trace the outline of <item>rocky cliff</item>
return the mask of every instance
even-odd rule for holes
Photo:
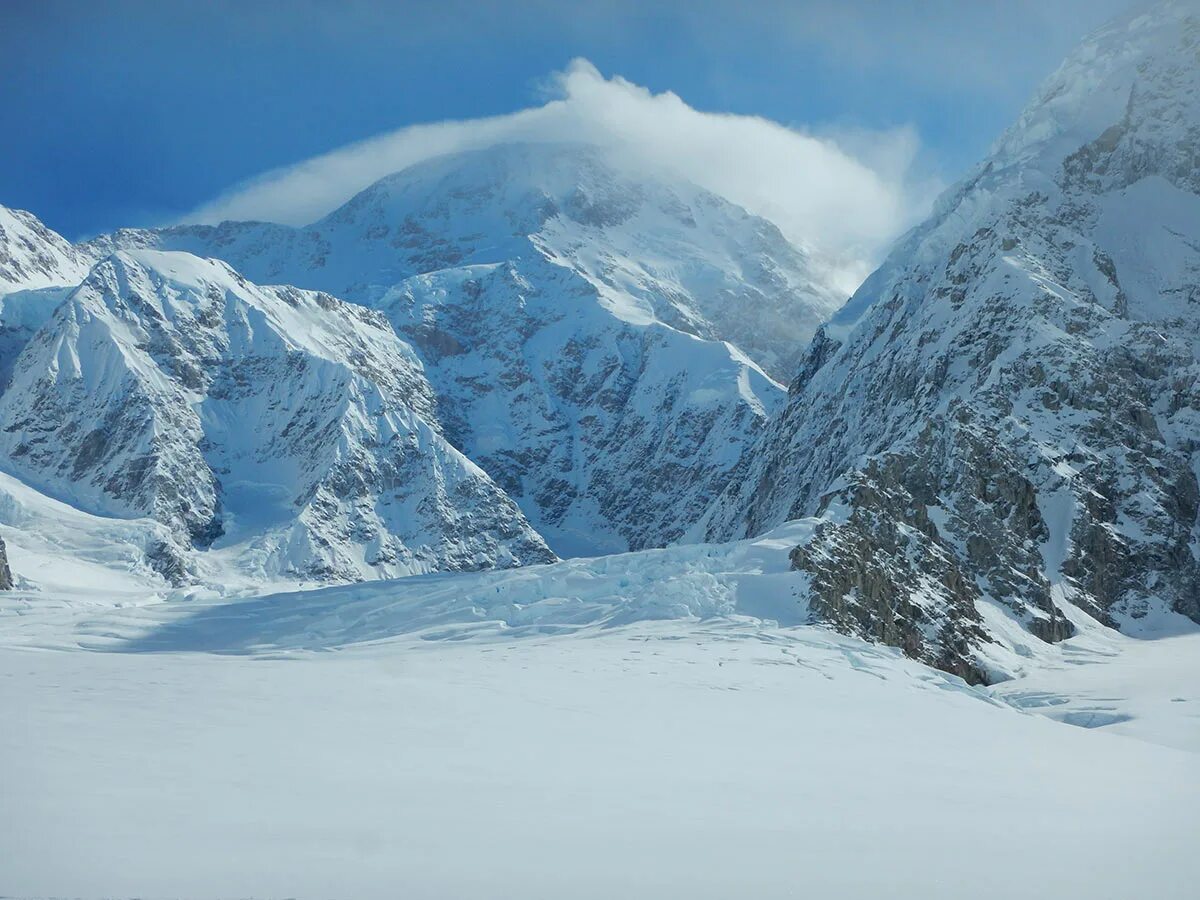
[[[1094,34],[1054,75],[985,161],[941,199],[931,219],[908,235],[811,345],[784,408],[748,459],[744,476],[716,503],[694,535],[721,540],[756,533],[790,518],[821,514],[827,521],[792,559],[809,580],[817,616],[978,681],[999,675],[991,662],[996,644],[1016,645],[1003,621],[1016,621],[1034,638],[1053,642],[1072,634],[1071,617],[1083,613],[1127,630],[1154,630],[1179,614],[1200,622],[1197,510],[1200,504],[1200,113],[1200,16],[1191,4],[1170,2],[1120,20]]]
[[[4,540],[0,537],[0,590],[11,590],[14,586],[14,582],[8,559],[6,546]]]

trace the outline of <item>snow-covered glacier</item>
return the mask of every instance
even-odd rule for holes
[[[24,896],[666,897],[1193,898],[1200,875],[1200,607],[1200,159],[1200,9],[1168,0],[1102,28],[1055,73],[1011,130],[843,307],[823,262],[761,219],[666,172],[635,168],[610,150],[562,144],[507,144],[431,160],[385,178],[308,228],[249,222],[122,231],[74,246],[27,213],[0,208],[0,863],[0,893]]]

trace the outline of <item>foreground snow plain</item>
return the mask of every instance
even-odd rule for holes
[[[430,577],[262,597],[214,588],[170,596],[134,590],[134,574],[110,593],[101,576],[120,561],[96,559],[88,586],[77,570],[38,569],[43,583],[3,598],[0,613],[0,894],[10,896],[147,897],[913,897],[1191,898],[1200,875],[1200,635],[1185,632],[1150,642],[1095,628],[1026,662],[1019,678],[981,691],[878,647],[803,625],[785,552],[809,526],[801,521],[757,541],[718,547],[683,547],[506,572]],[[38,549],[8,529],[14,565],[35,563]]]

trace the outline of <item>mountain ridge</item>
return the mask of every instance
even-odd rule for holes
[[[796,568],[812,577],[819,616],[843,629],[904,647],[905,651],[980,682],[998,676],[989,659],[997,642],[1015,645],[985,614],[994,606],[1038,639],[1056,641],[1072,634],[1072,608],[1130,630],[1156,629],[1174,612],[1200,622],[1196,531],[1198,399],[1196,285],[1200,278],[1200,166],[1193,152],[1200,129],[1199,17],[1184,4],[1169,3],[1102,29],[1065,62],[984,162],[940,199],[931,218],[905,237],[832,322],[817,333],[784,408],[751,455],[750,472],[715,503],[692,536],[721,540],[756,533],[785,520],[826,512],[830,523],[793,555]]]
[[[234,542],[240,568],[260,569],[266,576],[288,575],[343,580],[440,568],[467,569],[553,559],[552,555],[501,489],[445,442],[419,361],[379,314],[316,292],[254,286],[224,263],[176,252],[121,251],[98,262],[24,348],[14,367],[13,383],[0,399],[0,446],[14,474],[85,511],[123,518],[148,516],[168,526],[173,536],[158,549],[157,562],[170,581],[186,580],[195,568],[191,552]]]
[[[596,147],[568,144],[513,144],[437,158],[384,178],[306,230],[247,223],[122,232],[90,243],[91,253],[126,246],[161,246],[225,259],[258,281],[281,281],[324,290],[384,312],[401,336],[419,349],[454,444],[502,484],[561,555],[588,555],[664,545],[676,539],[730,476],[744,448],[783,395],[764,367],[781,373],[820,320],[833,310],[836,295],[812,281],[807,253],[789,244],[776,227],[687,182],[633,175]]]

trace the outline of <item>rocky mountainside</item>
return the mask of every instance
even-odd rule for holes
[[[820,513],[825,522],[792,559],[809,584],[816,616],[977,681],[994,678],[996,645],[1066,638],[1078,609],[1126,630],[1165,628],[1174,613],[1200,621],[1197,513],[1200,497],[1200,17],[1194,3],[1168,2],[1113,23],[1090,38],[1060,69],[978,169],[943,196],[930,220],[909,234],[811,345],[782,412],[771,424],[738,482],[716,503],[692,536],[723,540],[760,532],[788,519]]]
[[[24,345],[49,317],[68,289],[83,280],[92,264],[91,254],[75,247],[28,212],[0,206],[0,393],[6,388],[14,361]]]
[[[675,539],[721,489],[737,461],[784,393],[770,375],[787,379],[812,332],[838,306],[838,297],[818,275],[820,266],[769,223],[695,186],[660,173],[633,175],[603,152],[587,146],[505,145],[433,160],[383,179],[322,220],[303,230],[253,223],[121,232],[90,244],[91,253],[119,247],[158,246],[220,257],[259,282],[283,282],[323,290],[381,310],[422,355],[450,441],[479,464],[514,498],[558,553],[583,555],[662,545]]]
[[[86,274],[92,262],[90,252],[76,247],[46,226],[31,213],[0,206],[0,294],[79,283]]]
[[[167,537],[150,552],[159,573],[177,583],[191,576],[193,549],[222,550],[259,575],[348,580],[444,569],[466,570],[546,561],[554,557],[514,504],[494,482],[446,441],[436,417],[433,392],[414,354],[380,314],[317,292],[255,286],[224,264],[183,253],[144,251],[120,252],[97,263],[23,347],[0,403],[0,453],[6,469],[41,491],[91,513],[122,518],[147,517],[168,526]]]

